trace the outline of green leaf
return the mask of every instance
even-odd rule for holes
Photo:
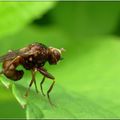
[[[22,107],[23,108],[25,108],[26,104],[27,104],[26,101],[25,97],[20,93],[20,89],[19,91],[13,83],[12,88],[12,90],[13,94]]]
[[[55,74],[60,77],[59,74],[60,71],[63,71],[62,73],[63,75],[65,70],[65,76],[64,74],[60,80],[58,80],[59,84],[60,84],[67,89],[83,94],[99,105],[103,107],[104,109],[108,109],[114,113],[119,116],[119,111],[120,99],[119,94],[120,88],[119,90],[120,78],[120,73],[119,75],[120,67],[120,52],[119,54],[120,48],[120,39],[116,37],[111,36],[107,37],[103,36],[105,37],[91,39],[92,41],[88,43],[87,42],[86,40],[86,43],[82,45],[81,49],[78,48],[81,47],[76,45],[76,50],[78,54],[71,50],[68,54],[70,54],[71,51],[73,55],[76,54],[76,57],[73,57],[71,61],[70,58],[66,58],[68,63],[64,66],[64,72],[62,68],[59,70],[55,71]],[[89,44],[90,47],[92,43],[93,45],[92,50],[87,49],[88,44]],[[96,41],[97,39],[98,41],[93,43],[93,41]],[[71,75],[68,74],[72,73],[71,74]]]
[[[26,25],[30,24],[33,20],[39,17],[39,18],[43,16],[42,15],[54,6],[54,2],[0,2],[0,17],[1,15],[0,24],[0,37],[1,37],[15,33],[23,29]]]
[[[41,110],[38,106],[39,105],[36,105],[34,104],[35,100],[34,102],[30,102],[27,107],[26,113],[26,117],[27,119],[36,118],[43,118],[44,115],[43,114]]]
[[[50,95],[52,101],[57,107],[51,107],[48,101],[47,97],[43,97],[41,94],[37,94],[33,85],[28,98],[24,98],[27,104],[26,114],[27,118],[36,118],[40,117],[45,118],[118,118],[120,109],[119,108],[120,103],[119,102],[119,77],[120,79],[119,73],[119,69],[120,53],[119,55],[120,47],[119,38],[111,36],[108,37],[104,36],[100,38],[92,38],[86,39],[82,42],[77,43],[69,42],[64,33],[58,31],[54,28],[39,29],[32,27],[30,27],[24,31],[27,31],[19,34],[21,35],[16,35],[16,37],[12,37],[13,41],[12,48],[14,48],[14,42],[16,38],[24,40],[25,39],[29,41],[22,41],[18,44],[19,46],[28,42],[31,43],[33,38],[37,39],[46,44],[50,44],[52,42],[53,46],[61,46],[67,49],[64,55],[65,59],[55,66],[44,66],[48,67],[48,71],[52,73],[56,78],[56,83]],[[19,81],[15,82],[16,89],[14,90],[15,94],[21,103],[21,96],[23,97],[29,85],[31,78],[30,72],[25,71],[25,76]],[[52,81],[46,80],[46,83],[44,83],[44,88],[45,92],[49,87]],[[38,73],[36,77],[38,88],[40,89],[39,85],[42,78]],[[41,31],[43,35],[36,35],[40,33]],[[52,40],[57,39],[58,36],[58,42]],[[65,41],[63,45],[60,40]],[[55,31],[57,33],[55,37],[54,35]],[[32,37],[28,35],[33,33]],[[19,91],[20,96],[16,94]],[[7,49],[10,47],[8,46],[5,48]],[[51,32],[49,35],[49,30]],[[50,39],[51,41],[46,41]],[[68,45],[67,43],[69,43],[69,47]],[[26,38],[25,36],[26,33]]]
[[[1,79],[2,84],[7,88],[10,88],[11,83],[5,79]]]
[[[110,10],[115,12],[110,12],[110,20],[105,22],[106,19],[103,17],[109,17],[101,12],[99,20],[97,18],[93,21],[88,19],[87,24],[82,22],[81,21],[79,25],[79,19],[74,18],[74,14],[70,17],[66,17],[68,14],[63,15],[64,17],[60,17],[59,21],[62,29],[59,29],[57,25],[56,26],[52,26],[40,28],[41,27],[30,26],[19,33],[13,36],[4,38],[0,42],[2,46],[0,49],[1,54],[9,49],[16,49],[21,48],[28,44],[35,42],[40,42],[45,44],[49,46],[58,47],[58,48],[62,47],[66,49],[66,51],[64,54],[64,60],[55,66],[46,65],[48,71],[54,75],[56,79],[56,83],[50,95],[52,101],[56,107],[52,107],[49,102],[46,96],[44,97],[39,93],[37,94],[33,85],[27,98],[23,98],[26,91],[29,85],[31,78],[31,74],[25,70],[25,74],[23,78],[19,81],[15,82],[15,85],[13,85],[13,93],[21,105],[25,102],[26,106],[26,116],[28,119],[33,118],[120,118],[120,99],[119,95],[120,73],[119,75],[120,67],[120,42],[118,37],[112,36],[92,37],[86,36],[90,33],[100,33],[104,34],[111,32],[115,27],[118,16],[119,7],[115,7],[116,3],[108,9],[106,13],[112,8],[114,8]],[[51,84],[51,80],[46,80],[44,84],[44,88],[45,94]],[[37,74],[36,78],[38,87],[40,92],[40,81],[42,78],[40,74]],[[71,3],[68,3],[68,7],[63,6],[63,12],[67,11],[64,9],[68,9],[73,8]],[[98,25],[98,27],[93,26],[95,21],[97,23],[102,23]],[[81,37],[82,29],[85,36],[84,38]],[[83,30],[84,26],[88,27],[88,31]],[[107,26],[103,31],[104,21]],[[73,13],[75,8],[80,9],[82,8],[76,8],[74,2],[74,9],[72,9]],[[91,12],[90,16],[93,16],[94,10]],[[105,9],[107,4],[103,5],[104,7],[103,12]],[[93,32],[88,25],[93,27]],[[62,15],[58,11],[56,15]],[[85,19],[86,18],[81,18],[83,22]],[[75,10],[79,13],[81,10]],[[90,9],[92,5],[91,4],[88,8]],[[82,9],[86,9],[87,7],[83,7]],[[103,22],[100,20],[104,18]],[[84,13],[84,17],[87,15]],[[68,19],[72,17],[74,19]],[[66,34],[67,29],[68,33]],[[95,15],[96,17],[97,11]],[[91,21],[93,24],[91,25]],[[98,7],[95,8],[98,9]]]
[[[89,99],[88,99],[84,96],[80,94],[75,93],[70,91],[67,92],[66,90],[61,87],[57,85],[56,85],[51,95],[50,94],[53,104],[54,102],[55,106],[51,106],[47,99],[47,97],[45,98],[39,94],[35,93],[35,91],[30,90],[30,95],[27,99],[27,109],[26,114],[28,119],[31,118],[96,118],[101,117],[105,118],[109,117],[112,118],[117,117],[117,115],[110,111],[108,110],[110,109],[104,109],[103,107],[96,104]],[[20,86],[19,84],[16,86]],[[17,90],[21,91],[20,89]],[[23,89],[25,89],[24,86]],[[23,94],[22,92],[21,94]]]

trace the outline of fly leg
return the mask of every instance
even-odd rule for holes
[[[40,85],[41,91],[43,96],[45,96],[44,92],[43,91],[43,87],[42,86],[45,80],[45,75],[40,83]]]
[[[56,80],[50,79],[52,80],[53,80],[53,81],[50,87],[47,92],[47,96],[50,103],[52,106],[52,104],[49,94],[51,91],[54,85],[55,81]]]
[[[46,72],[48,71],[43,68],[39,68],[38,71],[42,74],[44,75],[43,80],[42,79],[40,86],[41,84],[41,90],[43,95],[44,95],[42,87],[43,82],[45,81],[45,77],[49,78],[53,81],[47,92],[47,96],[50,103],[51,105],[52,103],[49,95],[52,90],[53,87],[55,82],[55,79],[50,73]]]
[[[34,80],[34,83],[37,94],[38,93],[37,84],[36,85],[36,80]],[[35,79],[35,78],[34,77],[34,79]]]
[[[26,98],[28,96],[30,89],[33,83],[34,82],[36,90],[37,91],[38,91],[35,79],[35,70],[32,70],[32,80],[31,80],[28,88],[25,94]]]

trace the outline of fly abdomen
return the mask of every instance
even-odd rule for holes
[[[11,64],[11,60],[9,61],[5,61],[3,64],[3,74],[8,78],[15,81],[20,80],[23,76],[24,73],[23,70],[16,70],[16,67],[19,65],[15,64]]]

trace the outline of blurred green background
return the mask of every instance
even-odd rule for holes
[[[12,89],[6,89],[3,84],[0,84],[0,118],[37,118],[41,117],[52,118],[56,117],[59,118],[119,118],[120,116],[120,48],[120,2],[0,2],[0,55],[4,54],[10,49],[14,50],[25,46],[31,43],[36,42],[40,42],[46,44],[47,46],[51,46],[59,48],[64,48],[67,50],[63,54],[64,60],[57,65],[53,66],[48,65],[44,66],[48,69],[48,71],[54,75],[56,79],[56,83],[51,94],[51,98],[54,103],[59,105],[57,106],[56,111],[52,110],[47,105],[48,101],[44,101],[44,97],[43,99],[35,93],[34,87],[32,87],[33,92],[28,99],[28,105],[27,109],[23,109],[18,103],[14,97],[18,97],[16,90]],[[23,96],[26,88],[27,89],[31,76],[30,71],[25,71],[25,75],[23,79],[15,83],[16,87],[22,86],[22,88],[17,88],[18,92],[24,91],[22,92]],[[43,78],[37,73],[37,81],[39,86],[40,79]],[[46,79],[46,90],[51,81],[47,80]],[[10,81],[3,76],[1,76],[0,80]]]

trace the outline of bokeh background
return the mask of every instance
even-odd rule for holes
[[[32,86],[33,92],[31,99],[29,96],[29,105],[35,103],[40,109],[32,107],[37,110],[33,112],[30,106],[27,110],[22,108],[17,101],[14,96],[16,96],[16,90],[12,89],[7,89],[1,82],[0,87],[0,118],[19,118],[30,117],[32,113],[40,111],[36,116],[39,117],[44,117],[83,118],[120,118],[120,2],[0,2],[0,55],[5,54],[9,49],[13,49],[13,50],[21,48],[31,43],[38,42],[44,43],[48,46],[51,46],[59,48],[65,48],[66,50],[63,54],[64,60],[57,65],[51,66],[47,64],[45,66],[51,74],[52,73],[56,78],[56,84],[51,94],[51,97],[54,103],[58,104],[58,107],[56,111],[51,111],[50,107],[45,106],[48,101],[43,102],[40,97],[37,96],[33,87]],[[24,86],[23,95],[25,91],[24,89],[28,87],[29,82],[31,78],[31,75],[29,71],[25,71],[25,77],[19,81],[15,83],[18,88],[19,84]],[[10,81],[3,76],[1,76],[0,80]],[[37,75],[37,79],[41,79],[41,75]],[[21,88],[17,90],[21,93]],[[37,115],[42,112],[41,116]],[[39,80],[37,80],[39,87]],[[35,117],[35,113],[34,115],[31,117]]]

